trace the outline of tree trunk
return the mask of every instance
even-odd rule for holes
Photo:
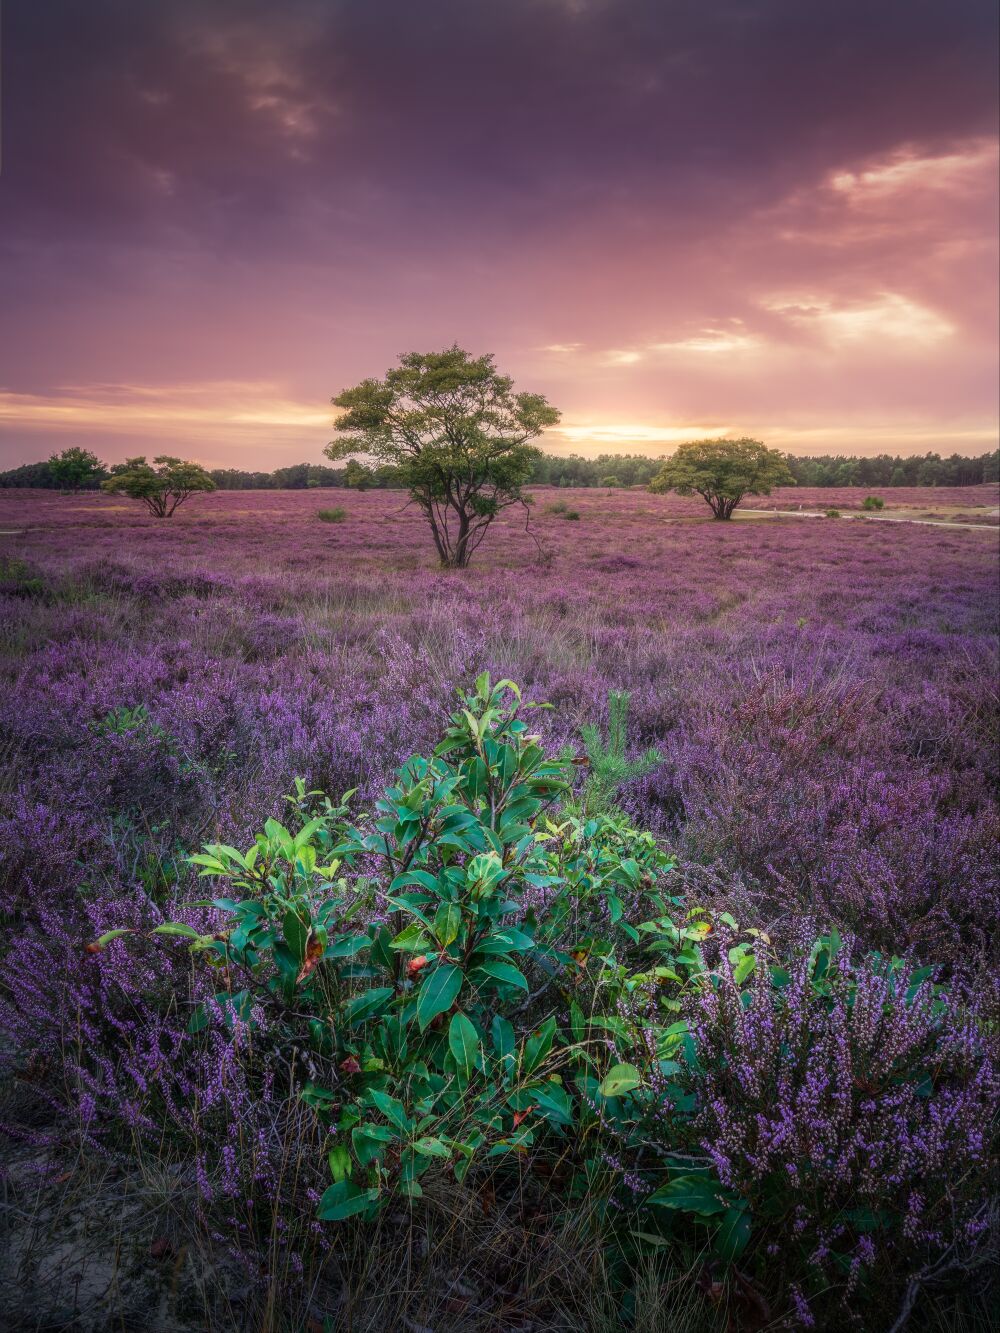
[[[470,519],[466,510],[459,509],[459,529],[454,551],[454,558],[453,563],[456,568],[467,568],[469,558],[468,545],[470,533]]]

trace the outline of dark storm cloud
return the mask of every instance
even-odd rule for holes
[[[192,230],[201,245],[249,245],[271,236],[271,226],[367,227],[370,213],[391,208],[399,226],[451,228],[475,219],[543,225],[577,209],[642,212],[669,202],[682,224],[713,202],[720,208],[751,206],[840,161],[885,150],[909,138],[933,145],[993,130],[995,7],[981,0],[742,4],[535,0],[471,3],[467,0],[355,0],[351,3],[150,2],[52,0],[7,7],[4,166],[0,195],[8,235],[132,237]]]
[[[863,447],[865,438],[920,448],[941,429],[956,446],[987,447],[995,418],[996,8],[987,0],[339,0],[9,0],[3,15],[3,167],[0,176],[0,427],[6,459],[29,457],[72,432],[128,452],[158,432],[271,466],[276,446],[316,457],[326,438],[329,394],[411,347],[451,343],[492,349],[519,379],[559,400],[566,446],[657,444],[719,427]]]

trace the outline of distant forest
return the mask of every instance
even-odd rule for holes
[[[955,454],[945,458],[936,453],[906,457],[883,454],[872,457],[825,455],[805,458],[787,455],[787,462],[798,485],[810,487],[859,487],[964,486],[1000,481],[1000,450],[974,457]],[[627,487],[648,484],[664,459],[632,454],[605,454],[589,459],[575,454],[560,456],[539,452],[532,478],[534,484],[568,487]],[[340,468],[302,462],[269,472],[234,469],[209,470],[220,490],[309,489],[354,487],[361,488],[393,488],[394,480],[390,471],[373,471],[351,462]],[[42,461],[0,473],[0,488],[62,489],[62,484],[53,475],[48,462]],[[83,489],[97,490],[105,472],[94,477]]]

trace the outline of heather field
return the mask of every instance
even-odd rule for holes
[[[458,1330],[988,1327],[994,1289],[999,750],[996,486],[886,492],[887,514],[936,514],[983,530],[880,521],[750,516],[714,524],[700,501],[638,491],[537,489],[529,526],[516,508],[497,521],[471,569],[443,573],[434,563],[425,524],[391,491],[228,492],[195,497],[168,522],[112,495],[0,492],[0,1005],[7,1256],[0,1261],[1,1296],[12,1327]],[[415,1019],[431,1054],[412,1054],[376,1008],[427,995],[420,971],[468,968],[413,884],[446,883],[490,853],[491,838],[413,852],[408,819],[435,825],[413,772],[392,774],[411,755],[430,755],[476,678],[510,679],[551,710],[526,715],[550,759],[591,756],[560,777],[524,777],[525,843],[498,854],[499,875],[524,868],[523,896],[494,919],[513,933],[509,961],[476,970],[481,1010],[453,994]],[[186,860],[209,843],[245,850],[259,833],[276,865],[285,857],[278,819],[310,848],[282,879],[283,944],[259,937],[257,954],[226,956],[235,902],[244,896],[236,863]],[[469,699],[441,763],[535,763],[509,728],[510,695]],[[865,491],[778,491],[748,507],[859,510]],[[427,879],[409,882],[414,946],[387,943],[405,928],[392,896],[425,856]],[[484,919],[487,872],[455,903],[457,933]],[[341,860],[335,908],[318,908],[316,877],[334,854]],[[376,838],[359,819],[391,787]],[[157,925],[182,921],[200,939],[149,934]],[[105,931],[136,931],[87,950]]]

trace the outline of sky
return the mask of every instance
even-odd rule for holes
[[[564,415],[545,442],[556,451],[664,453],[688,437],[747,433],[792,453],[987,452],[997,441],[997,9],[990,0],[222,0],[8,0],[3,12],[0,198],[0,468],[81,443],[110,463],[137,453],[175,453],[215,467],[272,468],[321,458],[332,431],[331,397],[411,350],[491,351],[519,388],[544,393]]]

